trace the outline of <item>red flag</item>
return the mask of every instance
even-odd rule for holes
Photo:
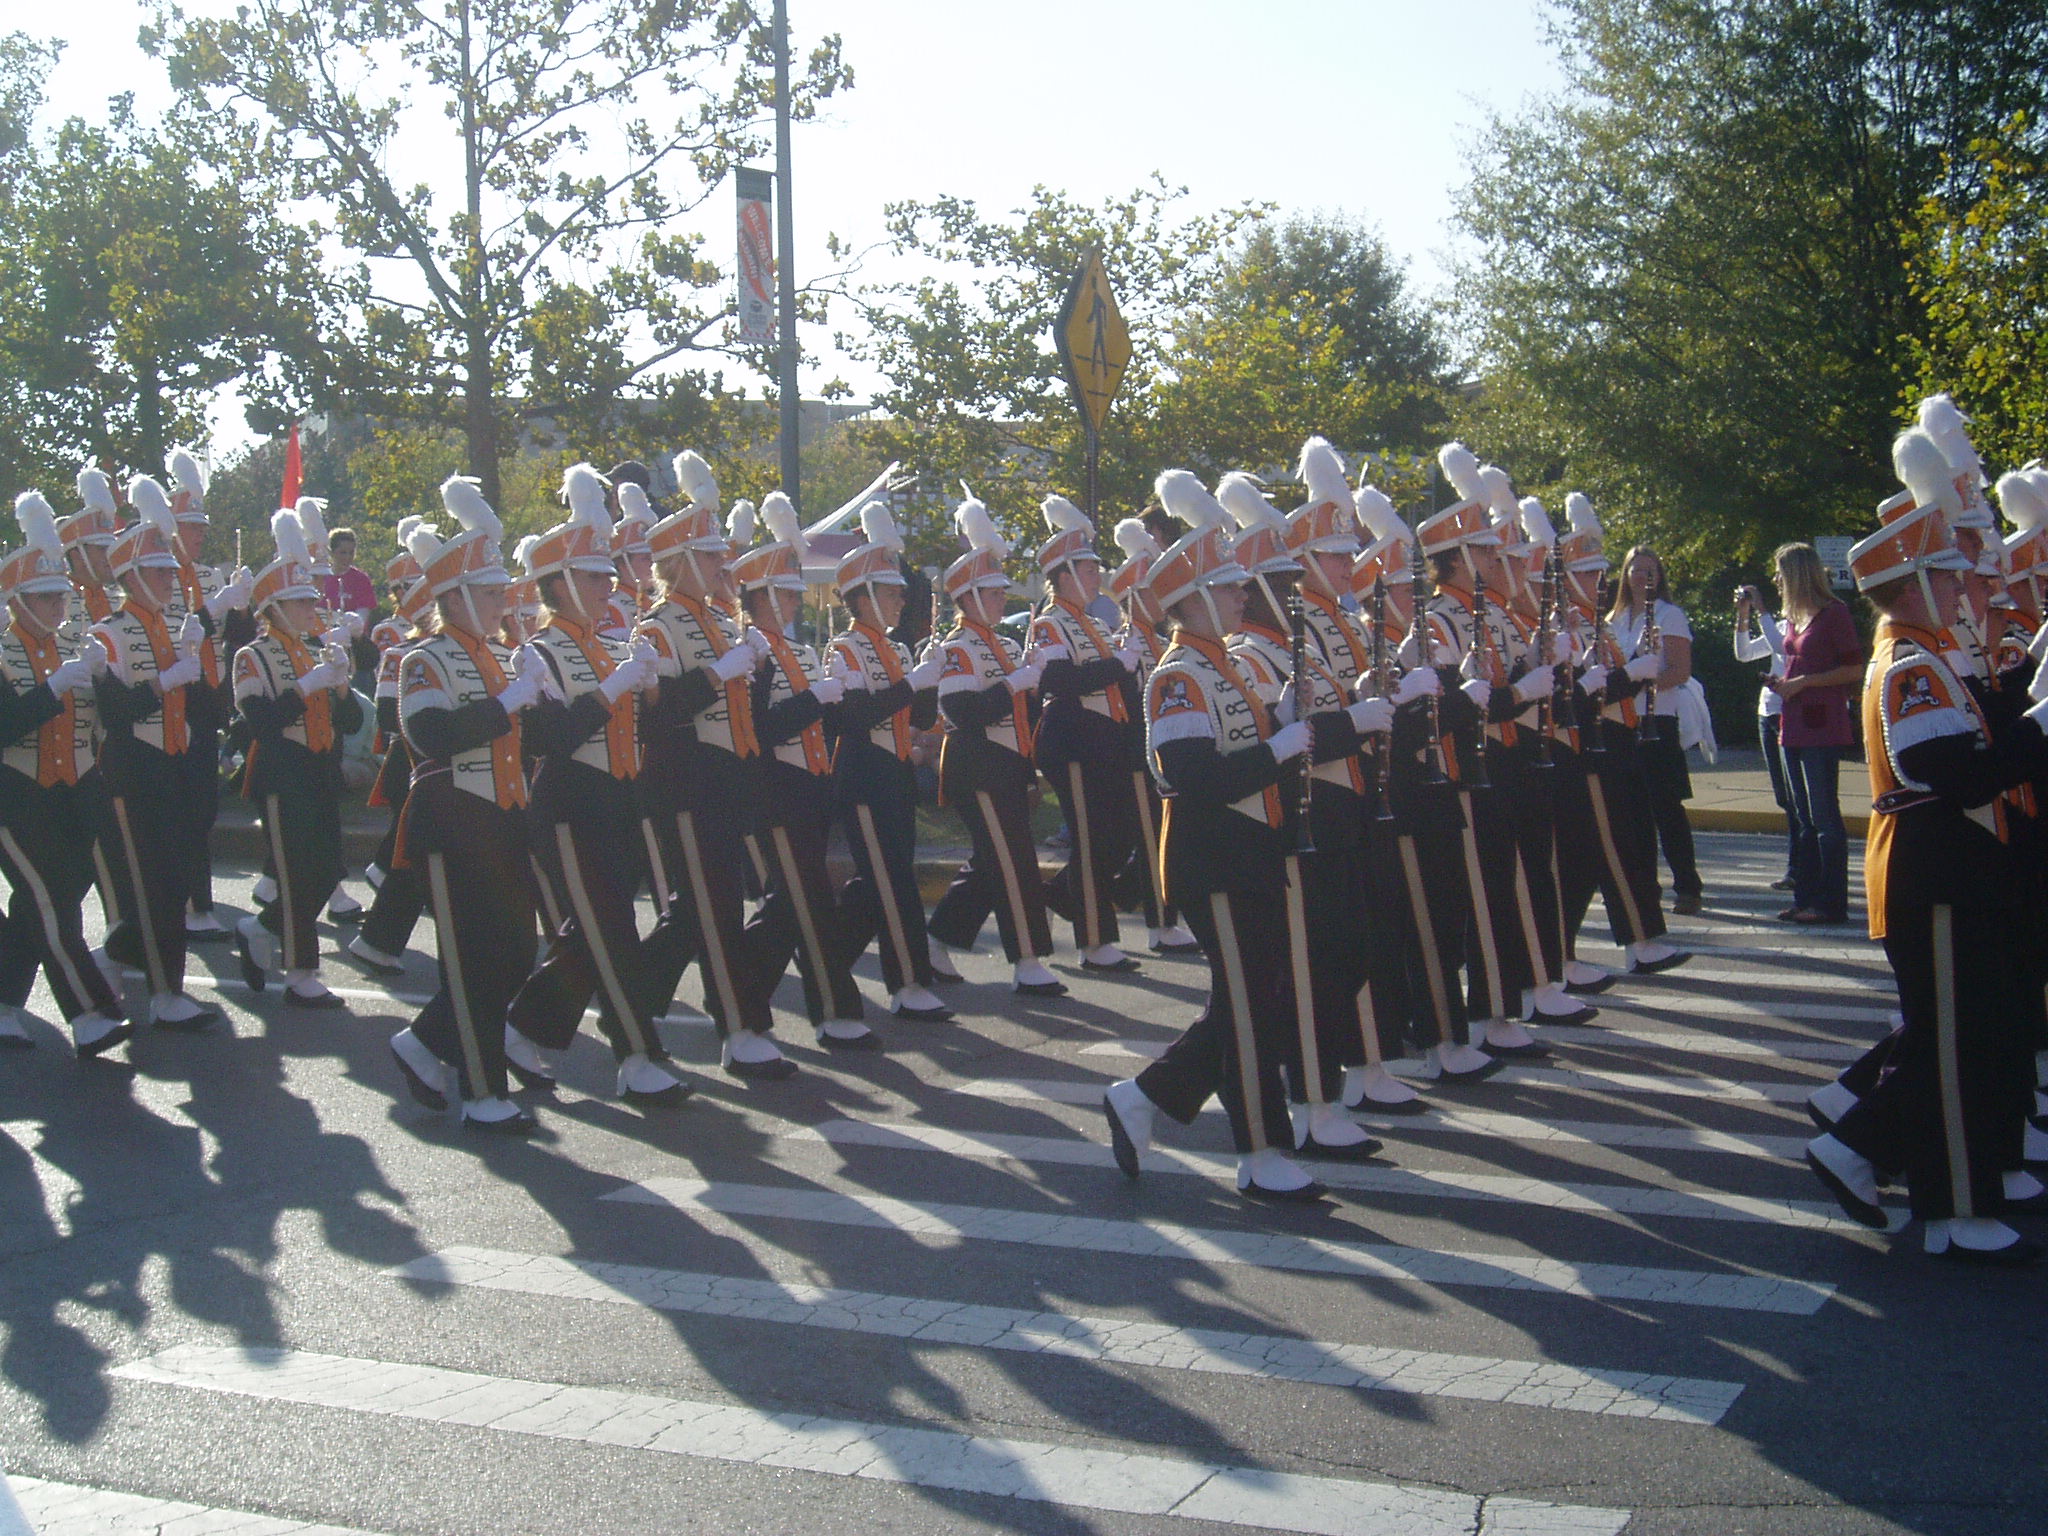
[[[300,496],[303,480],[299,425],[296,421],[291,426],[287,444],[281,494],[278,505],[283,508],[293,508]]]

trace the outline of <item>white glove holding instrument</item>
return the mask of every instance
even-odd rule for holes
[[[1483,679],[1474,678],[1466,680],[1461,686],[1460,691],[1483,713],[1489,708],[1492,691],[1491,685]]]
[[[296,685],[302,696],[309,697],[318,691],[346,686],[352,674],[345,658],[337,662],[331,652],[324,652],[322,660],[296,679]]]
[[[198,682],[203,676],[203,664],[198,656],[187,656],[160,672],[157,681],[160,692],[166,694],[176,689]]]
[[[1648,681],[1658,676],[1664,668],[1663,658],[1654,654],[1645,654],[1634,658],[1627,663],[1623,670],[1630,680],[1638,682]]]
[[[361,638],[368,628],[368,614],[362,611],[348,611],[343,615],[341,628],[345,630],[350,640]]]
[[[90,686],[95,674],[90,653],[62,663],[53,670],[45,681],[51,692],[60,699],[72,692]],[[103,656],[104,652],[94,643],[92,652]]]
[[[628,657],[600,682],[599,691],[608,705],[614,705],[625,693],[646,688],[656,677],[655,666],[659,655],[649,643],[643,641],[634,643],[629,650]],[[751,656],[751,650],[736,648],[728,656],[735,654]]]
[[[246,567],[240,567],[230,576],[224,577],[222,586],[211,596],[205,600],[205,607],[217,625],[223,622],[227,613],[247,607],[254,577]]]
[[[759,663],[759,655],[750,644],[740,644],[727,651],[712,662],[707,670],[721,683],[730,683],[751,674]]]
[[[107,653],[104,647],[95,640],[87,640],[83,657],[90,663],[92,676],[95,681],[105,675],[109,664]]]
[[[176,649],[181,657],[197,655],[206,638],[205,624],[196,614],[188,613],[182,623],[176,641]]]
[[[934,655],[909,669],[905,677],[915,692],[936,687],[943,669],[943,660],[941,655]]]
[[[552,667],[540,647],[530,642],[519,647],[517,680],[530,685],[534,691],[530,702],[536,703],[543,699],[566,702]]]
[[[1442,689],[1441,679],[1433,668],[1420,667],[1406,673],[1393,691],[1392,702],[1397,706],[1425,697],[1440,696]],[[1366,691],[1364,685],[1367,679],[1361,679],[1361,692]]]
[[[1516,699],[1523,704],[1531,704],[1551,695],[1555,689],[1555,670],[1550,664],[1532,668],[1513,684],[1513,692]]]
[[[1388,700],[1376,697],[1366,697],[1348,706],[1348,711],[1355,729],[1361,734],[1386,733],[1392,731],[1395,715],[1395,705]]]
[[[1012,670],[1004,679],[1012,694],[1032,691],[1037,687],[1043,670],[1037,665],[1026,664]]]
[[[1266,741],[1277,761],[1283,762],[1307,752],[1312,744],[1312,728],[1305,722],[1295,722],[1281,727]]]
[[[843,656],[835,650],[829,664],[828,674],[840,682],[845,691],[871,692],[866,678],[855,672],[846,662]]]
[[[760,628],[750,625],[743,633],[743,639],[758,661],[765,661],[772,655],[772,647],[768,635]]]
[[[536,704],[542,695],[542,684],[539,676],[530,671],[522,670],[494,697],[508,714],[515,714]]]
[[[1032,648],[1026,655],[1026,660],[1037,665],[1042,669],[1045,665],[1055,661],[1062,661],[1070,659],[1071,651],[1066,645],[1057,643],[1047,643]]]
[[[811,682],[809,690],[818,703],[825,706],[836,705],[842,701],[845,691],[844,684],[836,677],[828,675],[815,679]]]
[[[1275,719],[1283,725],[1293,723],[1301,717],[1291,680],[1283,685],[1278,696],[1273,705]]]

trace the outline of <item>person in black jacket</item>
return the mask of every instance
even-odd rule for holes
[[[377,625],[381,647],[374,701],[378,734],[386,745],[370,800],[391,807],[391,821],[373,864],[375,895],[360,929],[343,945],[341,956],[376,974],[395,975],[403,971],[401,956],[426,905],[427,893],[417,868],[396,869],[393,861],[414,765],[399,718],[402,665],[407,652],[433,634],[434,601],[430,586],[420,580],[421,570],[408,551],[390,564],[409,582],[395,599],[393,620]],[[415,517],[401,525],[401,538],[424,524]]]

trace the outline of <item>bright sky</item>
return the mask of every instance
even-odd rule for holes
[[[1260,0],[1042,0],[999,6],[972,0],[789,0],[797,56],[823,31],[838,30],[857,83],[795,134],[795,185],[799,275],[820,271],[828,231],[860,248],[880,238],[884,203],[956,193],[995,211],[1017,207],[1040,182],[1091,201],[1129,190],[1154,171],[1187,188],[1197,209],[1256,199],[1299,211],[1343,212],[1373,222],[1425,292],[1437,286],[1452,238],[1445,221],[1450,197],[1463,179],[1461,153],[1492,110],[1509,110],[1560,83],[1556,62],[1545,42],[1545,0]],[[56,30],[68,47],[51,89],[53,112],[97,116],[108,93],[132,89],[146,110],[168,99],[160,69],[132,41],[148,8],[131,0],[74,0],[5,26]],[[806,390],[834,375],[865,383],[820,334],[804,339],[825,357],[804,375]],[[719,259],[729,261],[732,202],[722,194],[703,213]],[[234,410],[218,411],[219,453],[245,433]]]

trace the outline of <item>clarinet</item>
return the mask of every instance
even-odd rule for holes
[[[1613,597],[1612,579],[1603,575],[1596,584],[1592,608],[1592,640],[1595,663],[1594,671],[1600,681],[1588,690],[1593,707],[1593,728],[1589,752],[1604,754],[1604,712],[1607,702],[1608,640],[1603,617]]]
[[[1653,596],[1646,601],[1641,632],[1636,649],[1637,654],[1655,655],[1661,658],[1661,633],[1656,623],[1654,610],[1655,600]],[[1639,740],[1650,742],[1656,735],[1655,717],[1657,698],[1657,686],[1654,676],[1648,682],[1643,693],[1642,713],[1637,726]]]
[[[1565,725],[1580,750],[1600,750],[1589,745],[1583,731],[1576,686],[1568,665],[1568,669],[1561,697],[1564,701]],[[1557,606],[1555,612],[1561,614],[1564,601],[1561,547],[1553,544],[1551,555],[1553,571],[1552,588]]]
[[[1555,567],[1556,547],[1554,542],[1546,554],[1535,636],[1537,653],[1535,663],[1539,667],[1552,664],[1557,615],[1556,606],[1558,594]],[[1545,768],[1554,767],[1555,687],[1553,680],[1553,687],[1539,702],[1539,733],[1540,765]]]
[[[1483,662],[1486,637],[1487,599],[1485,589],[1474,573],[1471,633],[1467,649],[1467,659]],[[1477,732],[1477,749],[1469,782],[1473,788],[1491,788],[1491,781],[1488,765],[1489,747],[1486,722],[1483,711]]]
[[[1391,698],[1392,690],[1385,633],[1386,581],[1382,579],[1375,583],[1370,613],[1371,630],[1370,663],[1375,689],[1381,698]],[[1391,770],[1393,761],[1393,738],[1391,732],[1378,749],[1376,775],[1379,802],[1376,820],[1385,822],[1395,820],[1390,801]]]
[[[1292,685],[1297,719],[1307,723],[1312,692],[1312,677],[1308,665],[1307,626],[1303,599],[1298,586],[1289,595],[1287,606],[1291,632]],[[1313,775],[1313,739],[1309,748],[1302,756],[1298,797],[1297,835],[1295,851],[1299,856],[1315,853],[1311,822]]]
[[[1411,544],[1411,613],[1407,643],[1412,644],[1420,666],[1433,668],[1425,621],[1427,579],[1422,546],[1418,535]],[[1426,754],[1427,783],[1444,785],[1448,780],[1443,750],[1439,700],[1435,693],[1425,695],[1427,743]]]

